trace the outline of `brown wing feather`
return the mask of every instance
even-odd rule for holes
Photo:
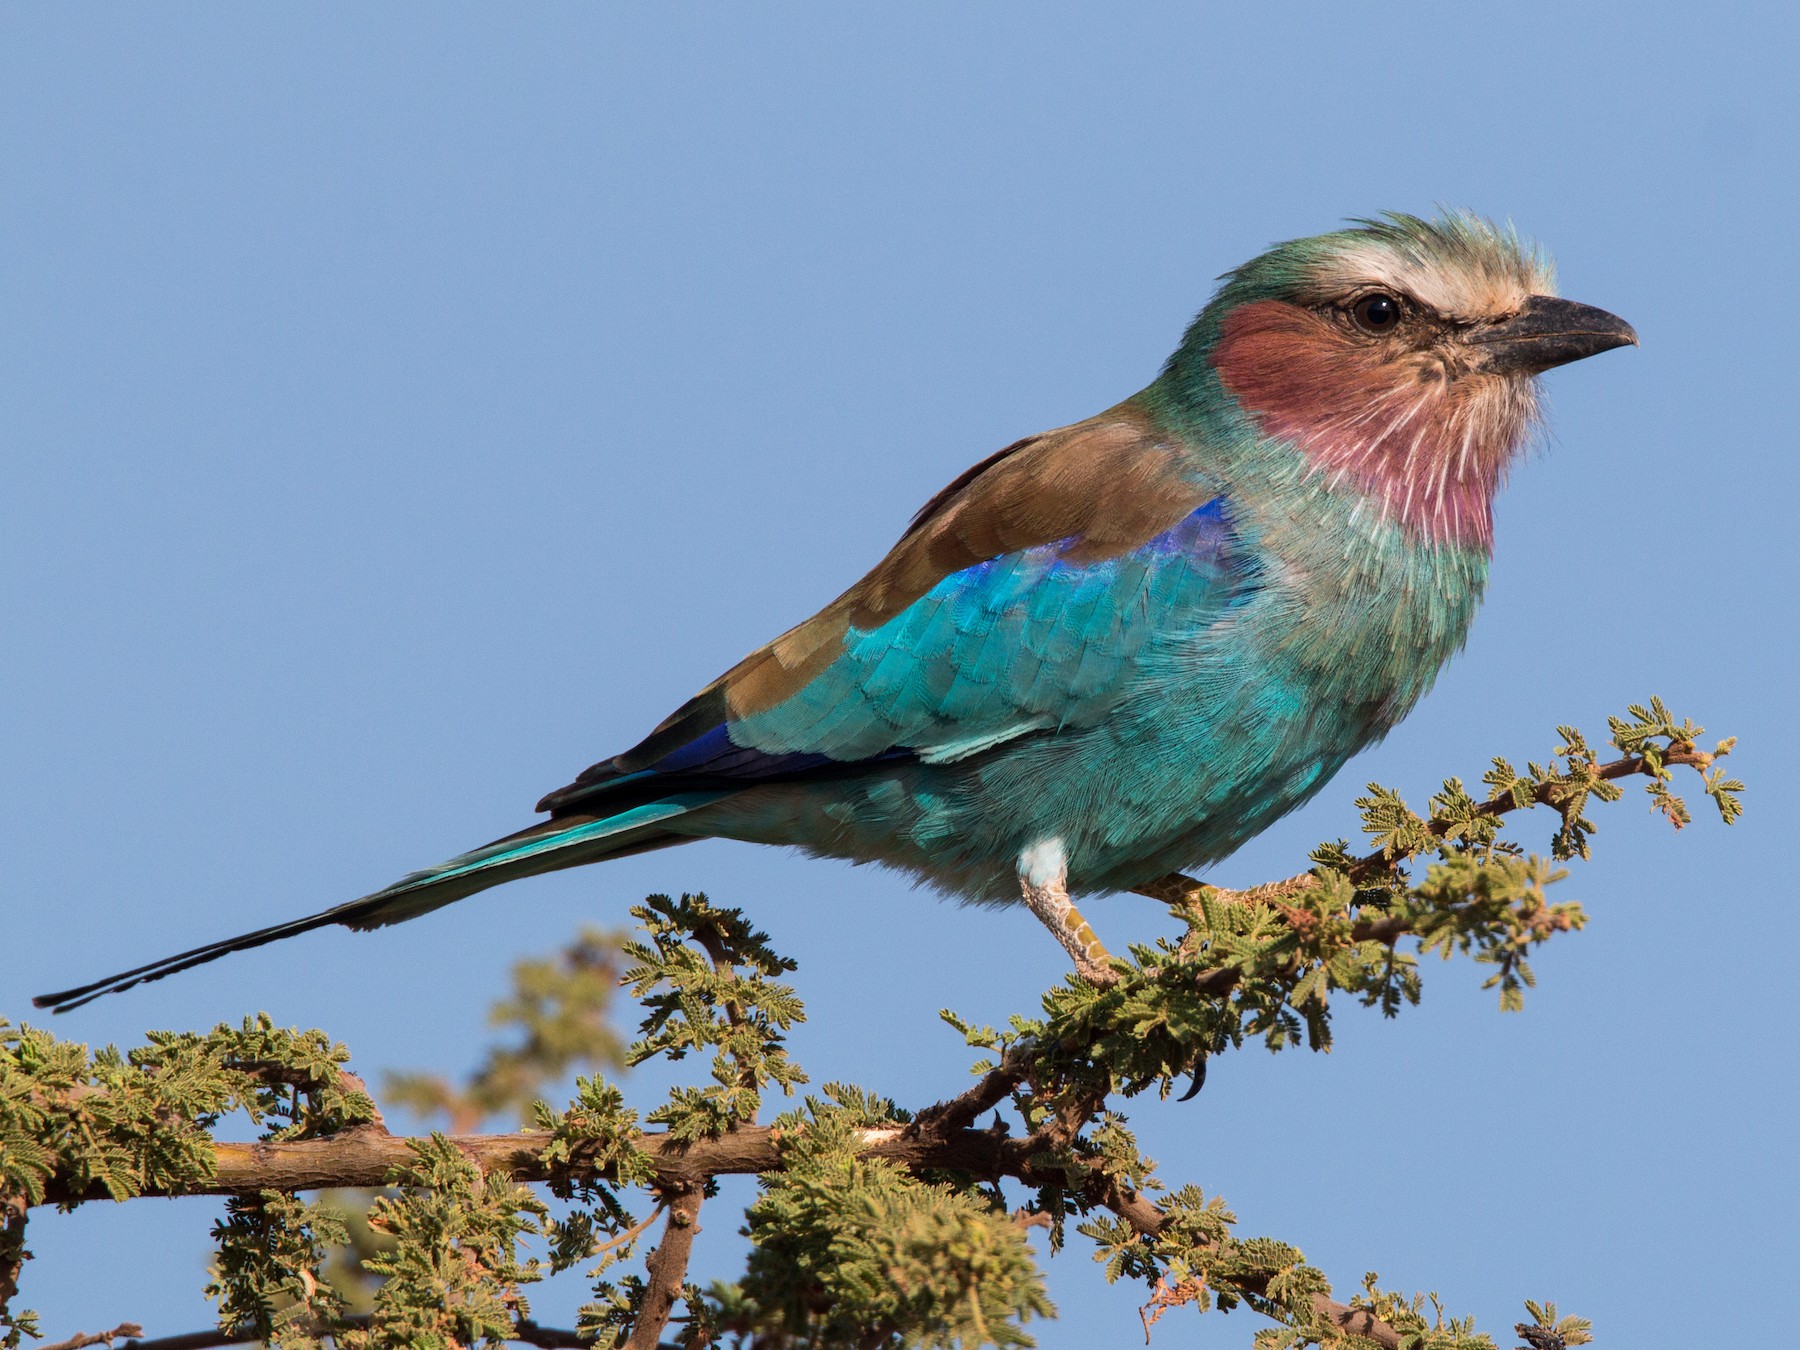
[[[1068,554],[1071,561],[1095,560],[1129,551],[1171,526],[1209,494],[1179,470],[1172,448],[1141,411],[1127,403],[1089,420],[1021,441],[992,457],[933,498],[890,553],[850,589],[810,619],[758,650],[714,682],[702,695],[723,688],[731,715],[745,716],[780,703],[825,669],[838,656],[847,628],[870,629],[899,613],[947,576],[990,558],[1065,539],[1077,540]]]
[[[576,790],[618,774],[643,768],[722,719],[747,716],[781,703],[821,673],[839,656],[848,628],[869,629],[898,614],[947,576],[994,557],[1061,540],[1074,540],[1066,556],[1072,561],[1091,561],[1128,552],[1167,529],[1212,494],[1183,470],[1172,444],[1142,410],[1129,401],[1091,419],[1016,442],[965,472],[929,501],[894,547],[870,572],[820,612],[748,656],[669,717],[639,747],[594,766],[567,788],[550,795],[540,809],[551,809]]]

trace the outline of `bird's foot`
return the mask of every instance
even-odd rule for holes
[[[1112,958],[1090,925],[1070,900],[1063,876],[1056,876],[1035,883],[1028,874],[1020,877],[1024,902],[1058,940],[1072,958],[1078,975],[1090,983],[1102,986],[1115,984],[1119,977],[1111,965]]]

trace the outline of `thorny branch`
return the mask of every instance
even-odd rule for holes
[[[694,1239],[699,1232],[698,1217],[703,1198],[703,1186],[699,1180],[691,1176],[664,1189],[663,1195],[670,1211],[662,1240],[646,1260],[647,1285],[641,1310],[624,1350],[656,1350],[675,1305],[683,1296]]]
[[[55,1345],[33,1348],[37,1350],[76,1350],[102,1342],[110,1344],[115,1337],[130,1337],[117,1350],[208,1350],[212,1348],[253,1342],[258,1338],[254,1331],[229,1332],[217,1328],[156,1338],[142,1338],[142,1328],[127,1322],[110,1332],[76,1337]],[[592,1342],[574,1330],[541,1326],[527,1318],[516,1323],[509,1343],[529,1345],[544,1350],[591,1350]],[[371,1323],[370,1316],[363,1314],[342,1318],[345,1328],[366,1329]]]
[[[26,1253],[24,1245],[28,1207],[24,1196],[15,1194],[0,1197],[0,1312],[4,1311],[18,1292],[18,1283]]]
[[[73,1337],[38,1348],[38,1350],[85,1350],[89,1345],[105,1344],[110,1348],[115,1340],[123,1338],[136,1338],[142,1336],[142,1327],[136,1323],[124,1322],[108,1331],[97,1333],[78,1333]]]
[[[616,1236],[595,1246],[589,1256],[599,1256],[616,1249],[629,1246],[645,1233],[664,1213],[667,1207],[667,1201],[660,1201],[645,1218]]]
[[[1205,892],[1238,905],[1264,904],[1286,909],[1283,902],[1320,884],[1317,873],[1309,871],[1276,881],[1236,890],[1212,886],[1180,872],[1169,874],[1133,892],[1175,907],[1196,910]],[[1658,777],[1660,767],[1692,767],[1703,774],[1728,747],[1717,754],[1701,751],[1688,742],[1678,742],[1654,758],[1633,754],[1591,767],[1584,780],[1606,782],[1637,776]],[[1346,870],[1350,882],[1363,885],[1393,874],[1396,865],[1424,849],[1376,850],[1355,859]],[[1416,932],[1415,926],[1400,916],[1360,918],[1348,935],[1353,943],[1373,941],[1390,945]],[[1191,988],[1200,995],[1223,996],[1242,980],[1242,971],[1222,965],[1204,970],[1193,977]],[[1544,805],[1560,809],[1572,790],[1567,782],[1553,781],[1537,785],[1524,805]],[[1523,808],[1510,794],[1480,803],[1470,814],[1477,818],[1499,818]],[[1441,818],[1422,822],[1432,839],[1446,839],[1452,826]]]
[[[1021,1045],[1008,1050],[997,1065],[963,1093],[926,1109],[918,1115],[911,1128],[914,1135],[940,1134],[970,1126],[984,1112],[998,1107],[1024,1080],[1029,1059],[1028,1046]]]
[[[1244,903],[1275,903],[1304,891],[1318,883],[1312,871],[1239,890],[1210,887],[1195,878],[1176,871],[1133,891],[1169,905],[1193,906],[1201,891],[1210,889],[1223,898]],[[1656,777],[1658,766],[1692,767],[1703,772],[1714,765],[1717,755],[1679,741],[1654,759],[1640,755],[1627,755],[1592,768],[1591,779],[1606,782],[1637,776]],[[1354,884],[1374,880],[1419,850],[1384,851],[1378,849],[1357,859],[1349,869],[1349,878]],[[1531,794],[1529,805],[1558,807],[1568,789],[1566,784],[1551,782],[1538,785]],[[1485,818],[1500,818],[1522,807],[1508,795],[1482,802],[1472,814]],[[1446,838],[1451,827],[1441,820],[1430,820],[1425,827],[1436,840]],[[1386,934],[1374,931],[1359,935],[1359,940],[1391,940]],[[1403,927],[1394,930],[1392,937],[1404,936],[1407,930]]]
[[[693,931],[693,939],[705,952],[720,977],[735,983],[738,978],[730,950],[716,925],[700,924]],[[727,998],[722,1005],[729,1023],[735,1031],[742,1031],[746,1023],[743,1007],[739,1000]],[[758,1086],[754,1069],[746,1064],[739,1064],[738,1085],[754,1094]]]
[[[701,1200],[699,1177],[774,1172],[782,1167],[775,1128],[746,1126],[714,1138],[678,1143],[663,1133],[645,1133],[636,1142],[648,1156],[670,1205],[669,1225],[650,1263],[650,1290],[628,1350],[653,1346],[682,1291]],[[229,1194],[377,1186],[413,1156],[404,1137],[355,1131],[327,1138],[273,1143],[217,1143],[217,1170],[209,1182],[183,1187],[180,1194]],[[912,1170],[950,1169],[989,1179],[1009,1177],[1032,1186],[1066,1177],[1041,1163],[1044,1139],[946,1124],[975,1101],[984,1101],[1009,1071],[996,1070],[969,1092],[925,1113],[914,1124],[858,1130],[861,1154],[891,1160]],[[485,1172],[519,1181],[610,1179],[601,1169],[547,1166],[540,1156],[551,1136],[538,1130],[504,1134],[452,1136],[450,1143]],[[1089,1195],[1147,1237],[1159,1232],[1166,1218],[1156,1204],[1108,1176],[1096,1161],[1083,1161]],[[1399,1332],[1365,1311],[1319,1296],[1313,1304],[1323,1317],[1394,1350],[1402,1344]],[[213,1339],[202,1343],[144,1342],[136,1350],[187,1350],[227,1342]],[[45,1204],[104,1198],[99,1192],[86,1195],[48,1194]],[[657,1330],[640,1342],[639,1331],[654,1322]]]

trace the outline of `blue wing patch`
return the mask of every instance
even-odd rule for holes
[[[1081,538],[1064,539],[975,563],[949,575],[883,623],[845,631],[840,653],[791,696],[762,711],[732,717],[722,694],[697,700],[636,750],[590,769],[575,785],[546,799],[545,808],[588,812],[687,786],[788,778],[885,759],[952,764],[1029,734],[1096,725],[1125,697],[1151,650],[1202,630],[1242,597],[1254,571],[1233,531],[1225,499],[1215,497],[1134,549],[1109,557],[1085,557]]]
[[[1150,646],[1187,635],[1214,621],[1242,590],[1243,568],[1223,499],[1215,498],[1134,550],[1112,558],[1080,559],[1079,540],[1064,540],[981,562],[950,575],[894,617],[871,629],[849,629],[840,656],[794,695],[771,708],[725,723],[730,743],[772,756],[820,755],[835,763],[854,762],[904,749],[926,762],[952,762],[1033,732],[1097,724],[1123,694]]]

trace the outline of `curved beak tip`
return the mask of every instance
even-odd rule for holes
[[[1503,373],[1537,373],[1618,347],[1642,345],[1634,327],[1609,311],[1556,297],[1533,295],[1519,313],[1480,332],[1470,341],[1483,350],[1486,369]]]

